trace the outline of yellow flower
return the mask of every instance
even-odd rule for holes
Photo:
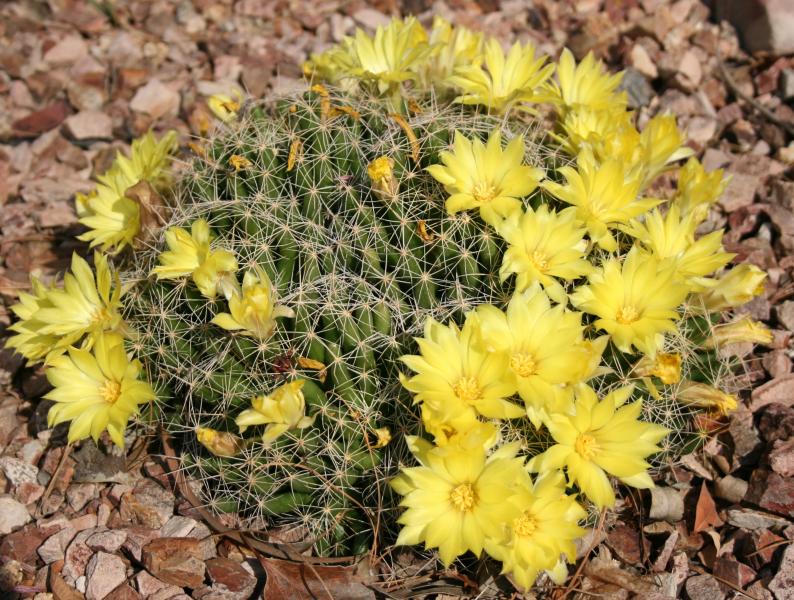
[[[119,167],[114,167],[98,178],[99,182],[95,191],[87,196],[81,196],[77,199],[78,213],[83,213],[78,221],[89,229],[77,238],[81,240],[90,242],[90,247],[100,246],[102,250],[118,252],[126,246],[131,245],[140,228],[140,209],[139,204],[125,195],[126,191],[137,183],[138,179],[130,179]]]
[[[773,339],[772,332],[763,324],[750,318],[749,316],[745,315],[727,324],[718,325],[713,328],[711,337],[706,340],[705,346],[711,348],[720,348],[730,344],[746,342],[768,345],[772,343]]]
[[[642,151],[642,189],[667,168],[670,163],[689,157],[695,152],[691,149],[683,145],[685,140],[683,133],[677,127],[674,115],[657,115],[650,120],[640,135],[640,147]]]
[[[427,168],[431,175],[443,185],[450,196],[446,201],[446,210],[451,214],[474,208],[479,208],[481,217],[485,222],[495,226],[503,218],[522,207],[521,198],[534,191],[543,175],[542,169],[523,165],[524,143],[522,136],[516,136],[502,151],[500,131],[494,130],[485,145],[478,139],[471,141],[459,132],[455,132],[453,152],[441,152],[440,157],[444,165],[433,165]]]
[[[517,293],[511,299],[505,313],[491,305],[481,305],[469,315],[469,320],[477,331],[485,349],[501,357],[508,365],[504,381],[515,387],[526,405],[529,416],[537,427],[547,413],[568,410],[568,396],[557,389],[561,384],[576,383],[580,374],[580,365],[588,359],[587,351],[580,343],[583,339],[583,328],[581,324],[581,314],[566,311],[564,305],[551,306],[549,299],[536,285],[521,293]]]
[[[639,488],[651,488],[654,484],[647,472],[649,464],[643,459],[661,450],[656,444],[668,434],[667,428],[638,420],[642,406],[642,401],[623,406],[633,392],[633,386],[622,387],[609,394],[600,401],[592,389],[584,384],[576,387],[576,399],[573,412],[569,414],[553,414],[547,423],[547,427],[556,444],[530,461],[527,468],[534,472],[545,472],[566,467],[569,483],[574,484],[599,508],[614,506],[615,499],[613,490],[607,475],[611,474],[627,485]]]
[[[243,335],[247,335],[263,340],[268,339],[272,334],[276,324],[275,319],[282,317],[293,317],[294,313],[291,309],[283,305],[277,304],[276,291],[264,270],[258,265],[253,269],[245,272],[241,292],[235,291],[228,300],[230,313],[221,313],[215,316],[211,322],[226,330],[233,331],[242,331]]]
[[[162,184],[166,178],[165,172],[170,160],[170,156],[176,149],[176,131],[170,131],[158,141],[151,132],[133,141],[129,158],[119,151],[111,168],[98,178],[97,190],[87,195],[78,194],[76,200],[76,209],[81,223],[90,229],[77,238],[81,240],[89,241],[92,247],[99,245],[106,251],[112,249],[116,252],[131,244],[141,227],[140,205],[137,201],[126,196],[127,190],[142,181],[146,181],[156,186]]]
[[[244,447],[242,439],[231,433],[219,431],[209,428],[198,427],[195,432],[197,440],[200,443],[215,456],[224,457],[233,457],[240,453]]]
[[[635,130],[632,123],[632,113],[626,111],[625,106],[617,105],[602,109],[579,108],[566,114],[559,123],[562,130],[562,135],[551,134],[561,144],[567,153],[576,157],[582,149],[586,147],[593,151],[601,150],[605,144],[615,145],[616,141],[622,139],[622,132]],[[622,157],[624,153],[620,152],[616,155]]]
[[[673,265],[677,275],[693,289],[703,289],[709,284],[703,278],[726,265],[736,255],[722,251],[722,242],[723,230],[715,231],[695,240],[695,230],[698,224],[692,213],[682,217],[678,205],[672,204],[664,216],[657,208],[645,216],[644,222],[634,222],[624,230],[635,238],[656,257]]]
[[[565,493],[565,478],[558,470],[539,476],[533,486],[528,479],[523,481],[515,496],[515,502],[522,510],[521,514],[503,527],[502,535],[486,538],[484,546],[487,553],[502,563],[502,574],[510,574],[520,589],[527,590],[532,587],[540,571],[555,571],[562,555],[572,564],[576,559],[575,541],[586,533],[577,523],[586,517],[586,513],[573,497]]]
[[[632,345],[643,353],[653,356],[661,347],[664,332],[675,330],[674,321],[680,318],[677,309],[688,293],[686,286],[675,281],[674,270],[661,264],[659,260],[638,250],[635,246],[628,254],[622,264],[617,258],[610,258],[604,262],[602,268],[589,277],[589,284],[579,287],[571,296],[571,302],[579,309],[599,317],[595,322],[595,326],[611,334],[613,343],[623,352],[631,352]]]
[[[435,16],[430,34],[429,43],[432,50],[430,57],[425,62],[420,72],[421,85],[423,89],[445,90],[450,85],[446,80],[454,74],[456,69],[471,65],[478,65],[482,62],[483,40],[483,34],[474,32],[462,26],[453,26],[450,22],[439,16]]]
[[[656,376],[665,384],[670,385],[680,382],[681,372],[681,355],[678,353],[658,353],[654,356],[644,356],[635,366],[632,373],[638,377],[643,377]]]
[[[33,275],[30,276],[32,293],[20,292],[19,297],[19,302],[9,307],[19,320],[9,326],[9,330],[16,333],[5,341],[5,347],[13,349],[28,360],[28,366],[32,366],[50,353],[54,356],[63,351],[64,347],[57,350],[59,338],[52,334],[45,334],[40,331],[47,324],[34,317],[39,310],[44,307],[52,307],[47,295],[53,287],[48,287]]]
[[[423,338],[416,338],[421,354],[401,356],[402,361],[417,374],[410,378],[401,377],[404,387],[416,394],[415,401],[427,404],[443,423],[453,423],[468,413],[474,413],[490,418],[517,418],[524,415],[525,411],[505,399],[516,392],[516,387],[505,379],[506,361],[501,357],[477,348],[474,328],[467,322],[461,331],[454,323],[445,326],[428,317]]]
[[[376,448],[382,448],[386,446],[391,442],[392,438],[391,432],[388,427],[375,428],[374,431],[376,438],[376,443],[371,447]]]
[[[699,223],[705,219],[709,208],[719,199],[728,183],[729,179],[724,177],[724,169],[719,169],[706,173],[704,167],[696,158],[692,157],[678,170],[678,178],[677,193],[672,202],[679,206],[682,215],[694,214],[695,221]]]
[[[481,104],[498,113],[505,113],[515,106],[521,109],[528,110],[522,103],[536,103],[545,101],[548,97],[544,85],[554,71],[554,65],[546,63],[547,56],[536,58],[534,46],[530,43],[523,45],[519,42],[513,44],[506,57],[499,42],[492,38],[485,43],[484,58],[486,70],[478,63],[459,66],[447,81],[465,92],[454,100],[464,104]]]
[[[680,403],[690,406],[709,409],[714,413],[722,416],[726,416],[737,408],[737,400],[735,396],[724,392],[704,383],[698,383],[690,381],[685,381],[681,386],[678,391],[676,398]]]
[[[512,272],[516,274],[516,292],[524,291],[534,282],[539,282],[550,296],[558,303],[565,303],[565,292],[556,278],[571,281],[591,272],[593,267],[584,257],[587,252],[587,243],[583,238],[586,232],[576,221],[576,209],[572,207],[557,213],[542,203],[536,211],[529,207],[524,211],[516,210],[497,226],[497,232],[508,244],[500,270],[500,280],[505,281]]]
[[[405,468],[391,481],[391,485],[403,498],[399,504],[407,509],[397,520],[402,526],[396,545],[412,545],[424,542],[426,548],[438,548],[441,560],[447,566],[468,550],[478,555],[482,552],[486,539],[500,532],[504,524],[519,516],[521,511],[512,498],[521,482],[528,478],[521,458],[516,458],[517,444],[503,446],[486,458],[486,450],[480,446],[435,448],[424,440],[409,435],[408,444],[421,466]]]
[[[617,242],[608,228],[621,224],[625,224],[654,206],[660,201],[649,199],[638,199],[639,183],[635,180],[629,179],[622,163],[615,160],[608,160],[599,165],[590,153],[584,151],[578,156],[577,168],[566,166],[557,170],[566,178],[566,186],[548,180],[541,185],[557,198],[576,207],[576,217],[584,223],[592,240],[602,248],[613,253],[617,248]]]
[[[386,196],[387,200],[393,198],[397,193],[399,184],[394,177],[393,168],[394,170],[394,160],[387,156],[381,156],[370,162],[367,168],[367,172],[372,182],[374,190]]]
[[[255,397],[252,401],[252,408],[244,411],[238,416],[235,421],[241,433],[245,432],[249,426],[267,424],[261,439],[265,445],[269,445],[285,432],[292,429],[303,429],[311,426],[314,422],[315,416],[305,416],[306,405],[302,390],[305,380],[296,380],[289,383],[281,385],[268,395]]]
[[[38,289],[42,296],[38,301],[38,306],[23,328],[44,336],[52,336],[57,340],[46,356],[47,362],[87,335],[86,346],[90,347],[96,338],[104,331],[123,331],[124,325],[120,314],[121,302],[121,287],[117,274],[111,272],[107,259],[104,255],[95,252],[96,279],[91,268],[86,261],[75,253],[72,258],[71,271],[65,275],[63,289],[53,288],[45,291]]]
[[[153,401],[156,396],[150,385],[138,379],[141,367],[137,360],[130,361],[125,352],[121,335],[104,333],[97,337],[92,353],[84,349],[69,348],[68,353],[55,358],[45,373],[54,389],[43,397],[55,402],[48,412],[48,425],[52,426],[71,420],[68,436],[69,444],[90,436],[96,441],[105,429],[118,447],[124,447],[124,433],[130,416],[138,413],[138,405]]]
[[[241,106],[242,98],[243,100],[242,92],[238,89],[232,89],[229,94],[215,94],[209,97],[207,104],[210,109],[217,118],[225,123],[236,119]]]
[[[210,227],[205,219],[199,219],[192,224],[190,233],[180,227],[172,227],[165,231],[165,239],[169,249],[160,254],[160,264],[151,271],[159,279],[178,279],[190,275],[202,294],[211,299],[216,297],[219,287],[226,298],[230,298],[237,289],[235,274],[238,265],[233,254],[225,249],[210,250]]]
[[[352,73],[361,79],[374,81],[377,85],[380,93],[384,94],[388,90],[392,90],[403,81],[416,79],[418,75],[418,68],[430,53],[431,49],[427,42],[427,34],[413,16],[403,20],[395,19],[386,27],[378,26],[373,39],[359,28],[356,32],[355,38],[349,43],[349,51],[354,59]]]
[[[764,282],[768,274],[754,265],[748,264],[742,264],[734,267],[714,282],[707,291],[695,296],[693,303],[697,307],[702,306],[706,311],[715,312],[739,306],[750,301],[764,292]]]
[[[551,85],[558,102],[563,106],[563,115],[572,110],[588,109],[597,110],[626,108],[627,100],[626,93],[616,91],[622,80],[623,73],[611,74],[606,73],[603,64],[596,60],[592,52],[588,53],[581,63],[577,66],[572,53],[565,47],[560,57],[557,67],[558,86],[552,83]]]
[[[425,403],[421,404],[421,417],[424,430],[433,436],[435,445],[442,447],[451,444],[458,444],[462,441],[481,440],[485,448],[491,448],[498,438],[498,433],[491,423],[484,423],[477,418],[477,414],[473,409],[469,408],[453,415],[445,414],[433,409],[430,404]]]

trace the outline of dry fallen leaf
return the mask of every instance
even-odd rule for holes
[[[333,600],[343,598],[347,600],[375,600],[374,591],[363,584],[357,576],[354,567],[321,566],[262,557],[261,562],[267,573],[267,577],[263,594],[265,598],[277,598],[285,600],[302,600],[306,599]]]
[[[693,531],[697,532],[706,531],[710,526],[718,527],[724,523],[717,513],[716,505],[705,483],[703,481],[697,503],[696,510],[694,527]]]

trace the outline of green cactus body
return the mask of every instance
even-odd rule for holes
[[[218,510],[237,510],[253,524],[269,523],[302,528],[321,554],[347,554],[368,547],[387,492],[385,484],[407,454],[401,432],[415,433],[418,418],[399,382],[399,356],[409,353],[428,316],[443,322],[462,319],[465,311],[481,303],[504,304],[510,291],[499,283],[498,268],[503,244],[489,227],[467,214],[449,216],[444,209],[445,192],[423,167],[438,161],[438,153],[447,148],[455,130],[485,139],[498,120],[457,107],[439,110],[430,105],[408,120],[420,145],[420,162],[413,162],[411,141],[383,103],[358,101],[354,107],[359,116],[322,114],[322,97],[312,92],[296,99],[257,108],[209,143],[206,157],[197,159],[183,180],[170,225],[186,227],[201,217],[210,223],[215,245],[234,251],[241,271],[259,264],[278,288],[279,301],[295,311],[293,319],[280,319],[272,337],[265,341],[226,331],[209,323],[215,314],[226,310],[224,299],[206,300],[190,282],[156,281],[147,275],[156,264],[162,245],[137,253],[138,271],[125,274],[132,287],[125,317],[138,333],[136,352],[155,381],[171,394],[158,408],[171,430],[187,432],[199,426],[236,433],[234,417],[250,405],[251,398],[295,378],[306,379],[307,413],[318,415],[312,428],[288,431],[267,448],[255,438],[239,456],[215,458],[185,435],[185,452],[193,474],[206,481],[206,501]],[[366,167],[382,155],[392,159],[397,190],[392,198],[374,191]],[[374,428],[389,426],[395,439],[385,448],[374,448]],[[324,373],[299,367],[299,356],[325,363]],[[538,140],[527,139],[527,162],[538,163]],[[245,158],[251,165],[235,170],[229,163],[232,155]],[[350,101],[331,97],[332,107]],[[508,138],[524,131],[504,131]]]

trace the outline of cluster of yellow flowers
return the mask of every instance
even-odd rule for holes
[[[557,112],[557,129],[552,135],[572,161],[552,174],[525,162],[525,139],[516,135],[503,147],[502,133],[495,129],[485,141],[455,132],[453,144],[427,171],[445,188],[447,213],[474,210],[507,243],[499,275],[506,282],[514,275],[514,294],[506,309],[483,305],[468,313],[463,327],[427,320],[423,337],[416,339],[420,353],[401,358],[414,374],[401,379],[421,408],[423,426],[435,443],[413,436],[408,443],[421,466],[404,468],[392,485],[403,497],[399,543],[437,548],[446,565],[467,551],[492,554],[524,589],[543,571],[557,579],[564,576],[584,512],[574,496],[566,494],[566,483],[600,509],[615,504],[610,476],[633,487],[652,487],[646,459],[657,452],[667,429],[641,420],[642,400],[629,401],[636,389],[627,379],[642,380],[649,395],[654,395],[653,376],[666,385],[679,384],[678,401],[724,413],[737,406],[735,397],[703,383],[681,380],[681,355],[664,351],[666,335],[676,331],[684,311],[703,314],[736,306],[762,292],[765,273],[747,264],[722,272],[734,256],[722,249],[722,230],[697,238],[696,231],[726,185],[721,169],[708,174],[688,149],[672,115],[658,115],[639,132],[620,86],[621,74],[610,75],[591,54],[578,64],[566,49],[555,66],[530,45],[517,43],[506,54],[497,42],[437,18],[429,35],[413,18],[380,27],[372,38],[361,31],[306,64],[307,73],[354,91],[371,91],[398,101],[413,89],[452,90],[458,103],[485,106],[489,112],[534,111],[537,103],[548,102]],[[515,444],[500,445],[500,422],[525,417],[551,435],[552,446],[526,461]],[[600,398],[587,381],[610,370],[601,357],[608,343],[636,364],[625,382]],[[760,324],[746,318],[717,328],[707,347],[745,340],[769,343],[772,334]],[[673,198],[656,198],[647,191],[656,177],[686,157]],[[374,176],[375,162],[369,173],[381,192],[388,178]]]
[[[139,378],[141,365],[124,351],[123,339],[130,335],[121,315],[122,287],[105,254],[94,254],[95,276],[88,262],[74,253],[70,270],[65,276],[62,289],[46,285],[34,275],[31,276],[31,293],[23,292],[11,310],[20,319],[9,328],[16,333],[5,342],[27,359],[29,365],[44,362],[47,378],[55,388],[44,397],[56,402],[47,415],[50,426],[71,421],[68,437],[70,443],[90,436],[95,440],[106,429],[115,445],[124,446],[123,435],[130,417],[139,411],[137,406],[155,400],[155,394],[150,385]],[[90,229],[78,238],[104,250],[118,251],[133,243],[147,217],[159,208],[150,202],[155,187],[163,181],[170,154],[176,147],[176,132],[170,132],[158,141],[151,132],[133,142],[130,157],[119,153],[110,169],[98,178],[97,188],[88,195],[77,194],[76,207],[80,222]]]
[[[149,384],[138,379],[141,364],[127,355],[123,346],[123,338],[127,333],[120,311],[122,290],[118,278],[111,270],[106,256],[96,252],[94,259],[96,277],[87,262],[74,253],[70,272],[65,275],[63,289],[47,286],[35,277],[31,277],[32,293],[22,292],[18,303],[10,308],[20,320],[9,327],[16,334],[7,340],[7,345],[28,359],[29,364],[44,362],[47,367],[45,374],[55,388],[44,397],[56,402],[47,415],[50,427],[71,420],[68,437],[69,443],[91,436],[95,441],[106,428],[113,442],[120,446],[124,446],[123,435],[130,416],[138,411],[138,405],[153,401],[156,397]]]

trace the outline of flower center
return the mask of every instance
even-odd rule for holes
[[[537,527],[537,522],[534,516],[527,512],[525,512],[521,517],[515,520],[514,525],[514,532],[521,537],[529,537],[534,533]]]
[[[521,352],[512,354],[509,361],[509,365],[512,370],[521,377],[528,377],[537,374],[537,367],[536,363],[531,355]]]
[[[472,404],[481,398],[481,390],[475,377],[461,377],[453,387],[453,391],[459,399],[468,404]]]
[[[537,269],[542,272],[546,272],[549,267],[548,256],[543,252],[539,250],[534,250],[530,256],[530,260]]]
[[[473,508],[476,502],[476,495],[471,483],[464,483],[455,487],[450,494],[450,500],[454,507],[461,512],[468,512]]]
[[[639,319],[640,315],[636,308],[632,305],[626,305],[619,308],[617,312],[616,319],[617,322],[625,325],[633,323]]]
[[[121,385],[119,382],[107,379],[100,389],[100,393],[105,401],[109,404],[114,404],[119,398],[121,394]]]
[[[598,450],[597,442],[593,436],[585,434],[580,434],[575,441],[575,450],[583,459],[588,460],[593,458]]]
[[[485,181],[481,181],[474,184],[472,194],[477,201],[483,203],[491,202],[497,195],[497,190],[493,184]]]
[[[105,323],[110,320],[110,315],[108,311],[103,307],[98,307],[94,312],[91,317],[91,325],[100,325]]]

